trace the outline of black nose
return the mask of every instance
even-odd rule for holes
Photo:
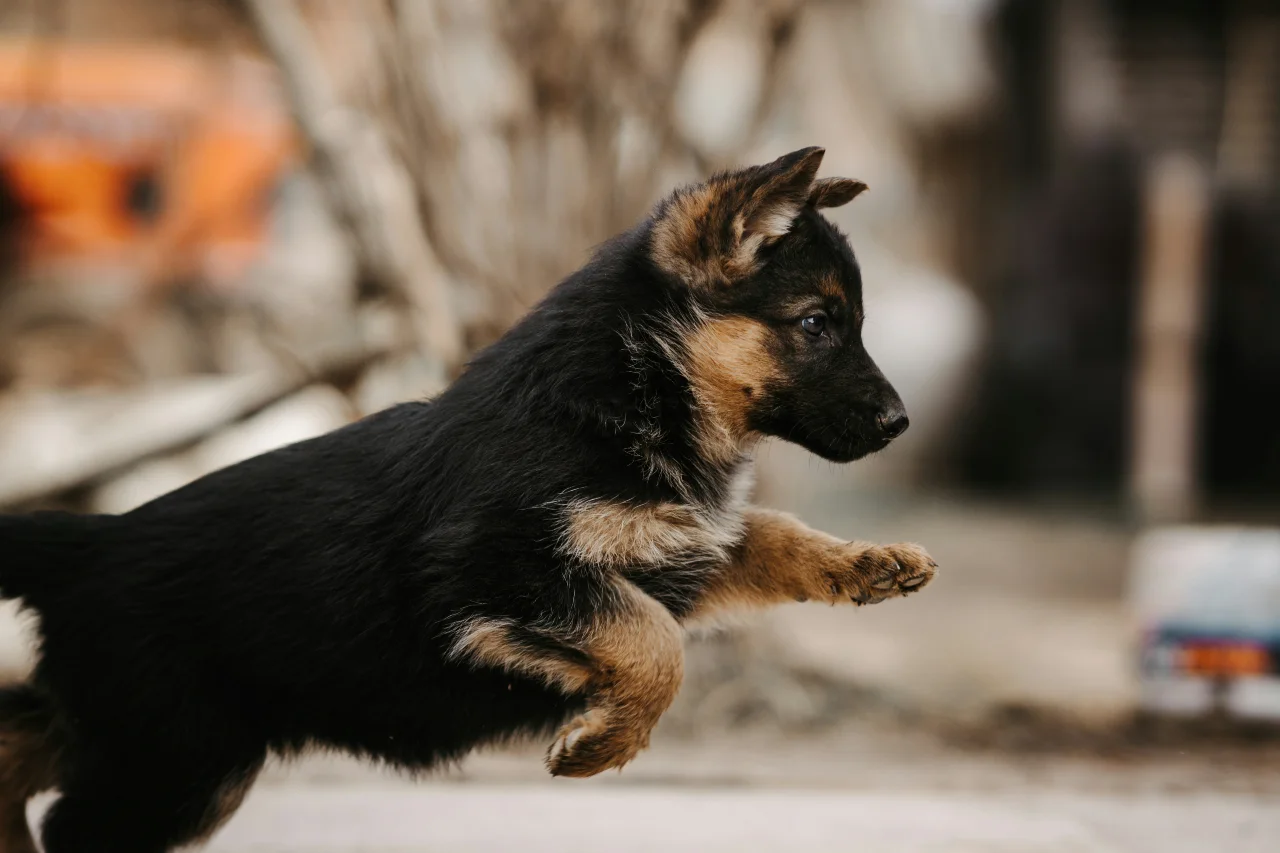
[[[896,438],[906,431],[909,425],[909,420],[905,411],[899,407],[880,414],[877,418],[877,422],[883,436],[888,439]]]

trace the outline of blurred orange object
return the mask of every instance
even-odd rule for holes
[[[270,65],[243,56],[210,54],[178,48],[36,43],[0,41],[0,192],[10,215],[18,262],[26,268],[67,265],[128,268],[149,284],[162,284],[195,277],[221,286],[233,283],[253,260],[266,241],[273,189],[298,156],[292,127]]]
[[[1183,671],[1192,674],[1208,676],[1250,676],[1267,674],[1271,669],[1271,660],[1267,649],[1258,644],[1246,643],[1188,643],[1181,648],[1181,663]]]

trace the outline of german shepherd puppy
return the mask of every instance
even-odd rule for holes
[[[901,400],[862,346],[861,273],[846,239],[818,211],[850,202],[866,185],[844,178],[815,179],[824,150],[809,148],[674,192],[643,223],[609,242],[433,401],[402,404],[329,434],[224,469],[119,517],[40,514],[0,517],[0,591],[38,615],[40,656],[31,682],[0,691],[0,833],[5,853],[33,851],[23,804],[43,789],[61,790],[42,827],[47,853],[158,853],[206,836],[235,811],[269,753],[288,755],[319,745],[418,771],[458,758],[480,744],[560,728],[545,759],[551,774],[584,778],[634,759],[682,683],[682,627],[725,610],[799,600],[868,604],[917,591],[934,576],[935,564],[919,546],[841,542],[788,516],[748,505],[753,448],[766,435],[792,441],[831,461],[847,463],[883,448],[909,425]]]

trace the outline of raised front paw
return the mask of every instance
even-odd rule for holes
[[[922,547],[910,544],[895,544],[877,547],[851,543],[848,547],[848,565],[830,573],[828,580],[829,592],[833,601],[849,600],[858,605],[877,603],[886,599],[905,596],[924,587],[935,576],[937,564]]]
[[[575,718],[563,727],[548,752],[546,762],[550,773],[555,776],[588,777],[613,768],[620,768],[634,758],[649,743],[649,731],[641,732],[619,724],[615,717],[623,716],[600,708],[594,708]]]

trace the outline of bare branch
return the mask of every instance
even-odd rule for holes
[[[307,25],[292,0],[245,0],[264,42],[283,72],[297,121],[313,149],[322,183],[338,219],[346,225],[354,241],[357,258],[366,275],[397,296],[409,309],[412,327],[421,348],[451,369],[461,360],[462,347],[445,271],[428,241],[414,196],[412,178],[391,151],[381,130],[366,116],[338,102]]]
[[[23,505],[100,481],[140,462],[187,447],[229,425],[254,414],[318,381],[339,381],[358,374],[390,352],[384,349],[338,351],[318,359],[307,369],[293,372],[267,372],[242,376],[197,378],[122,393],[41,397],[23,404],[21,396],[7,400],[0,421],[0,447],[9,451],[0,453],[0,506]],[[37,433],[47,438],[50,430],[68,435],[51,455],[32,451],[42,443],[29,438]]]

